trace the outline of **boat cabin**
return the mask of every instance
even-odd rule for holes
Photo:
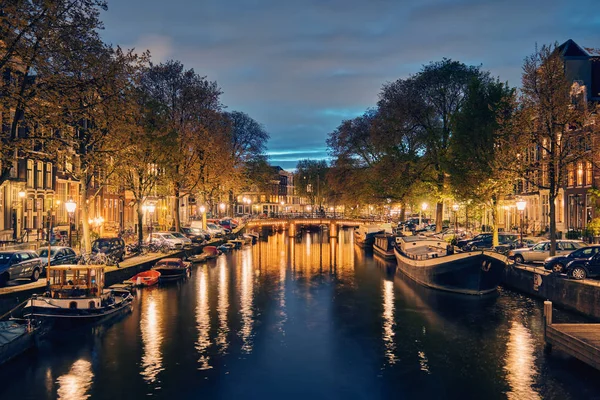
[[[63,265],[61,266],[53,266],[47,270],[48,278],[48,288],[51,298],[55,299],[100,297],[104,286],[104,265]]]

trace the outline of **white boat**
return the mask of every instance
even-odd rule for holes
[[[58,324],[74,325],[78,324],[98,322],[131,310],[133,297],[130,291],[121,289],[105,289],[104,265],[62,265],[49,267],[47,271],[48,279],[48,289],[43,295],[33,295],[27,302],[23,310],[24,316]]]

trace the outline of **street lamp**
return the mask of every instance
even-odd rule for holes
[[[520,214],[521,219],[520,224],[520,238],[521,246],[523,246],[523,214],[527,204],[525,200],[522,199],[516,202],[517,208],[521,215]]]
[[[223,217],[224,212],[226,208],[226,204],[222,202],[222,203],[219,204],[219,207],[221,211],[221,217]]]
[[[205,225],[207,224],[206,217],[206,207],[203,205],[201,205],[199,209],[200,213],[201,211],[202,219],[202,229],[205,230],[206,230],[207,226]]]
[[[72,221],[74,213],[76,209],[77,204],[71,199],[69,199],[65,204],[66,211],[68,212],[69,218],[69,228],[68,232],[69,238],[69,247],[72,247]]]

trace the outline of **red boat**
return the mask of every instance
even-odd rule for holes
[[[157,284],[161,274],[159,271],[153,270],[149,270],[137,274],[132,277],[131,280],[135,286],[151,286]]]

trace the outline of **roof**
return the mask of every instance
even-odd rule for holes
[[[558,47],[558,51],[559,51],[562,57],[591,57],[591,54],[584,48],[583,48],[571,39],[569,39]]]

